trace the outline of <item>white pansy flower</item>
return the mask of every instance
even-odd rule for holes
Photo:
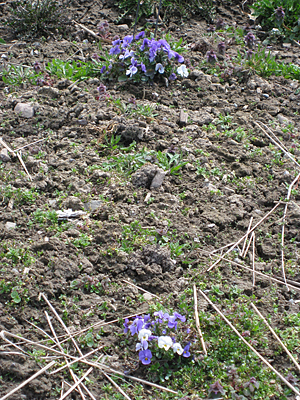
[[[166,336],[162,336],[158,338],[158,347],[160,348],[164,348],[166,352],[169,348],[173,346],[173,342],[171,338],[172,337]]]
[[[179,344],[181,343],[175,343],[172,348],[173,348],[174,353],[177,353],[178,355],[182,355],[183,351],[183,349],[181,345]]]
[[[157,63],[155,69],[155,71],[157,71],[161,74],[165,73],[164,72],[164,68],[162,64],[161,63]]]
[[[150,330],[146,329],[142,329],[139,331],[138,338],[138,339],[142,341],[143,340],[147,341],[149,337],[152,333]]]
[[[182,65],[177,68],[177,73],[182,77],[188,77],[189,74],[185,64]]]

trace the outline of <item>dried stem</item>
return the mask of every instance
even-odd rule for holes
[[[64,350],[59,341],[57,337],[56,333],[52,324],[49,316],[47,312],[45,311],[46,318],[53,335],[58,346],[61,351],[64,352]],[[71,376],[74,381],[75,384],[78,380],[73,370],[70,367],[67,357],[65,356],[64,358],[68,368]],[[83,400],[85,400],[85,397],[81,390],[80,385],[78,388],[81,396]]]
[[[255,274],[258,275],[259,275],[265,278],[281,284],[286,284],[280,280],[269,275],[264,274],[256,270],[255,269]],[[225,261],[242,268],[247,270],[253,273],[253,269],[241,264],[234,261],[223,258],[223,261]],[[288,284],[288,286],[292,289],[297,291],[300,292],[300,288],[297,287],[291,284]],[[210,254],[208,251],[201,249],[198,250],[204,253]],[[220,255],[216,255],[218,254],[214,255],[220,257]]]
[[[285,206],[283,214],[283,220],[281,238],[281,256],[282,272],[283,276],[287,289],[288,290],[289,290],[286,279],[285,271],[284,252],[284,243],[285,227],[287,211],[288,207],[288,203],[286,203]],[[300,177],[300,172],[289,186],[287,197],[286,200],[290,201],[291,192],[293,187]]]
[[[93,354],[105,346],[100,346],[102,347],[97,348],[86,354],[81,357],[77,358],[65,365],[49,373],[51,374],[48,375],[53,375],[66,368],[77,362],[78,362],[88,357]]]
[[[121,389],[119,385],[104,372],[103,373],[103,374],[117,389],[127,400],[131,400],[131,398]]]
[[[55,364],[55,361],[53,361],[51,362],[43,368],[33,375],[28,379],[22,383],[14,389],[0,399],[0,400],[4,400],[6,399],[15,393],[20,389],[25,386],[30,382],[36,378],[50,368]]]
[[[280,142],[279,140],[269,127],[263,123],[259,121],[259,123],[263,125],[266,129],[268,129],[271,134],[276,138],[276,140],[269,135],[255,120],[254,122],[265,134],[277,147],[279,147],[282,152],[289,158],[290,158],[297,167],[300,168],[300,164],[294,159],[288,150],[286,150],[281,144],[277,143]]]
[[[157,14],[156,25],[155,27],[154,38],[156,38],[157,30],[158,22],[161,8],[162,0],[160,0],[159,7]]]
[[[255,311],[264,322],[269,329],[273,335],[281,345],[292,361],[300,372],[300,366],[293,356],[289,351],[287,348],[273,329],[257,308],[252,302],[251,305]]]
[[[16,152],[18,152],[23,149],[27,147],[42,141],[46,140],[48,138],[45,138],[41,139],[26,145],[21,147],[16,150]]]
[[[159,296],[153,294],[138,286],[124,279],[123,278],[123,282],[124,282],[134,287],[135,287],[140,290],[144,292],[145,293],[147,293],[154,297],[157,297],[155,298],[160,299]]]
[[[247,254],[251,245],[253,238],[254,232],[251,233],[253,234],[251,234],[249,242],[246,248],[244,253],[244,257],[246,257]]]
[[[66,398],[74,389],[78,387],[85,378],[92,372],[93,368],[89,368],[83,376],[72,386],[71,387],[61,398],[60,400],[62,400]]]
[[[24,162],[22,158],[21,152],[17,152],[17,157],[18,157],[20,162],[24,169],[30,180],[32,181],[31,175],[30,175]]]
[[[245,247],[246,249],[246,244],[248,239],[249,231],[250,231],[253,219],[253,217],[251,216],[247,231],[247,234],[245,239],[244,242],[241,254],[241,257],[244,257]]]
[[[206,299],[206,300],[215,310],[230,327],[244,343],[248,347],[260,358],[262,362],[266,365],[295,393],[300,396],[300,392],[293,386],[275,369],[254,347],[250,345],[231,323],[224,315],[207,296],[200,290],[201,295]]]
[[[253,276],[253,287],[255,287],[255,232],[253,232],[252,250],[252,260]]]
[[[136,13],[134,26],[133,35],[133,40],[135,36],[137,22],[138,18],[138,16],[140,5],[140,0],[138,0],[137,8]]]
[[[194,283],[193,287],[194,297],[194,306],[195,318],[196,326],[200,339],[204,354],[207,355],[207,352],[201,329],[200,330],[199,316],[198,312],[198,308],[197,293],[196,286]]]
[[[208,268],[207,272],[208,272],[215,266],[224,258],[226,254],[230,253],[234,248],[244,240],[246,236],[253,232],[257,227],[275,211],[280,204],[281,203],[277,203],[260,221],[251,228],[249,232],[248,232],[244,235],[235,243],[230,247],[228,251],[217,260],[212,266]]]

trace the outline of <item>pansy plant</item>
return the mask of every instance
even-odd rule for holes
[[[171,315],[162,311],[158,311],[153,314],[154,318],[152,320],[149,314],[142,317],[138,316],[132,320],[125,319],[124,326],[124,332],[126,335],[129,331],[132,336],[137,336],[136,351],[139,351],[139,359],[143,365],[149,365],[153,356],[149,347],[156,353],[159,348],[163,352],[170,352],[174,355],[178,355],[187,358],[191,356],[190,349],[191,343],[186,341],[191,330],[185,326],[179,328],[179,323],[186,323],[186,317],[176,312]],[[183,345],[179,342],[182,341]]]
[[[143,30],[134,37],[130,34],[122,39],[116,36],[112,42],[112,46],[107,55],[107,59],[104,64],[93,57],[93,61],[99,65],[102,79],[107,79],[112,80],[117,79],[120,81],[132,80],[136,82],[140,81],[144,82],[153,80],[156,77],[162,76],[170,81],[174,81],[178,76],[187,77],[189,73],[187,68],[184,64],[184,57],[177,51],[181,51],[180,43],[170,44],[167,40],[163,39],[146,38]]]

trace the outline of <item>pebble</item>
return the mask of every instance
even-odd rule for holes
[[[265,93],[264,93],[261,95],[267,99],[269,98],[269,95]]]
[[[103,202],[100,200],[92,200],[86,203],[84,203],[84,206],[85,210],[92,212],[93,211],[100,207]]]
[[[10,156],[9,158],[8,152],[6,148],[3,148],[0,152],[0,159],[2,162],[6,162],[10,161]]]
[[[148,301],[152,300],[153,296],[149,293],[144,293],[143,295],[144,299]]]
[[[14,112],[20,116],[24,118],[32,118],[34,115],[34,108],[30,105],[26,103],[17,103],[14,109]]]
[[[16,223],[10,222],[6,222],[5,227],[5,228],[9,230],[17,228],[16,227]]]

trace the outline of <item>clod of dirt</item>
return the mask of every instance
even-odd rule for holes
[[[139,187],[144,187],[149,189],[155,176],[157,172],[158,166],[154,165],[148,163],[143,166],[136,172],[132,175],[132,182],[134,186]]]

